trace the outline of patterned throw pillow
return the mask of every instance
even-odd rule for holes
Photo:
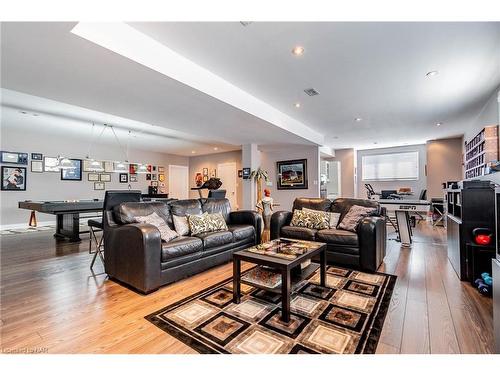
[[[363,218],[371,214],[377,210],[372,207],[366,207],[355,205],[350,208],[350,209],[344,217],[342,221],[338,226],[338,228],[350,231],[355,232],[357,227]]]
[[[171,229],[168,225],[157,213],[153,212],[152,214],[145,216],[138,216],[134,219],[139,223],[143,223],[150,224],[158,228],[160,232],[161,239],[166,242],[168,242],[179,236],[178,235],[177,232]]]
[[[207,232],[211,232],[223,230],[229,230],[223,216],[219,213],[210,214],[206,213],[201,214],[203,215],[188,215],[188,221],[191,234],[194,235]]]
[[[340,213],[330,212],[321,211],[317,210],[307,209],[309,208],[304,208],[301,210],[308,212],[314,212],[320,214],[324,214],[328,215],[329,219],[329,228],[331,229],[335,229],[338,224],[339,219],[340,217]]]
[[[185,236],[189,235],[189,230],[190,230],[188,222],[188,218],[184,216],[180,216],[172,215],[175,230],[178,234],[180,236]]]
[[[320,230],[329,228],[329,217],[328,213],[321,211],[314,212],[299,210],[294,210],[294,211],[290,225],[292,226],[303,227]]]

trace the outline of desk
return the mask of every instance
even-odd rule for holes
[[[72,242],[79,242],[80,240],[79,233],[86,233],[89,231],[84,231],[80,232],[79,226],[80,224],[80,213],[97,212],[101,212],[103,209],[103,200],[94,199],[94,200],[62,201],[24,201],[18,202],[18,207],[22,209],[26,209],[43,213],[56,215],[56,232],[53,236],[60,238],[67,238]]]
[[[412,236],[409,217],[409,213],[414,212],[416,213],[421,212],[427,213],[430,209],[430,201],[424,200],[418,200],[406,199],[402,200],[386,199],[380,199],[379,202],[380,206],[386,208],[387,211],[395,212],[400,240],[403,246],[411,246],[412,240]]]

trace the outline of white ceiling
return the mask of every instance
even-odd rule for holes
[[[255,22],[246,27],[237,22],[225,23],[133,23],[129,25],[287,115],[314,131],[325,134],[327,146],[365,148],[384,145],[424,142],[429,139],[462,134],[477,116],[486,100],[500,84],[500,23],[274,23]],[[207,153],[215,146],[234,148],[244,143],[273,144],[312,144],[302,137],[197,90],[156,71],[70,33],[76,23],[3,23],[2,28],[1,87],[76,106],[121,118],[124,126],[155,126],[160,131],[188,142],[177,149],[176,153],[189,155],[195,142],[204,141],[199,153]],[[305,54],[299,58],[289,52],[297,44],[305,46]],[[321,94],[316,97],[307,97],[302,90],[313,86]],[[436,69],[441,74],[427,79],[424,73]],[[298,101],[302,104],[297,110],[293,104]],[[362,122],[354,122],[355,117],[363,118]],[[439,128],[434,125],[438,122],[444,123]]]
[[[351,23],[329,22],[319,23],[255,22],[244,28],[240,23],[155,23],[131,23],[131,25],[193,61],[201,65],[325,135],[328,145],[336,147],[373,147],[373,143],[386,144],[422,143],[429,139],[462,134],[476,117],[486,100],[500,84],[500,23]],[[295,57],[290,53],[295,44],[306,48],[303,56]],[[311,87],[318,89],[320,96],[308,97],[302,90]],[[424,75],[431,70],[438,70],[440,74],[429,79]],[[298,101],[302,104],[299,110],[293,106]],[[361,117],[364,121],[354,122],[355,117]],[[444,123],[438,128],[434,125],[438,122]]]

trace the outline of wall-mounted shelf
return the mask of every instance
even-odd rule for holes
[[[493,125],[491,126],[487,126],[483,129],[474,137],[469,141],[465,143],[465,153],[464,157],[465,175],[466,179],[485,175],[486,164],[494,160],[498,160],[498,125]]]

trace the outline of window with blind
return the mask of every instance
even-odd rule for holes
[[[383,180],[417,180],[419,175],[419,164],[418,162],[419,156],[417,151],[413,152],[395,153],[362,156],[362,180],[372,181]]]

